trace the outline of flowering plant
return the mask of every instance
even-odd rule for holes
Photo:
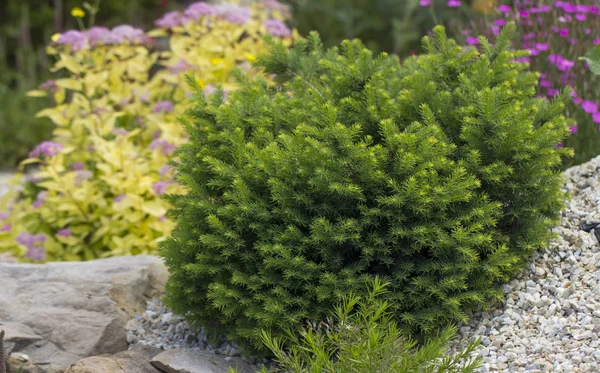
[[[158,28],[149,32],[126,25],[109,28],[95,26],[83,31],[71,30],[55,37],[47,52],[58,59],[52,71],[65,71],[69,76],[44,83],[38,90],[29,93],[33,96],[51,95],[56,105],[41,111],[38,116],[49,117],[56,126],[51,141],[42,142],[22,165],[35,164],[39,170],[26,180],[21,190],[16,189],[0,208],[0,251],[11,251],[15,256],[36,261],[51,260],[85,260],[108,256],[154,253],[159,241],[170,234],[173,224],[165,215],[169,205],[161,196],[167,193],[184,193],[183,187],[173,181],[174,171],[169,165],[176,148],[186,140],[186,135],[177,118],[183,116],[187,92],[184,74],[190,74],[208,91],[233,89],[230,72],[239,67],[251,71],[252,54],[263,49],[262,35],[269,33],[290,44],[294,33],[284,25],[284,15],[271,1],[246,7],[235,4],[194,3],[182,13],[168,13],[156,22]],[[168,41],[168,50],[160,49],[161,41]],[[83,15],[74,11],[76,18]]]
[[[574,134],[564,143],[575,150],[575,158],[568,163],[580,163],[600,153],[600,112],[599,108],[600,98],[598,79],[590,73],[588,62],[577,59],[594,45],[600,44],[600,6],[583,4],[580,0],[568,1],[517,0],[500,2],[492,13],[485,17],[471,17],[467,23],[458,21],[449,24],[457,38],[466,44],[481,47],[478,36],[482,35],[491,40],[500,32],[500,28],[512,20],[518,25],[519,37],[515,40],[514,49],[529,50],[529,55],[518,60],[528,64],[532,70],[539,72],[539,83],[538,92],[540,96],[551,97],[558,95],[561,89],[568,86],[572,88],[572,101],[568,107],[568,115],[578,123],[570,128]],[[465,12],[469,9],[459,1],[450,1],[446,4],[458,12]],[[421,0],[421,4],[428,6],[429,2]],[[460,20],[465,18],[455,17]]]

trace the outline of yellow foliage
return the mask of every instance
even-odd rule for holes
[[[30,92],[31,96],[49,95],[55,99],[55,106],[44,109],[36,115],[49,118],[55,125],[52,143],[41,144],[22,165],[36,164],[38,169],[26,183],[14,182],[16,188],[0,202],[0,252],[8,251],[24,260],[86,260],[115,255],[155,254],[159,242],[170,234],[175,224],[165,215],[171,205],[161,197],[165,193],[186,193],[175,180],[175,172],[169,165],[176,148],[186,141],[186,134],[177,118],[184,115],[188,90],[184,75],[191,74],[210,92],[220,83],[226,91],[235,88],[231,73],[233,69],[242,68],[250,74],[255,73],[249,63],[266,50],[262,37],[267,30],[264,21],[286,19],[280,10],[267,8],[259,2],[248,8],[229,5],[207,5],[214,12],[193,17],[170,13],[157,22],[160,27],[146,33],[128,26],[121,26],[114,29],[94,28],[84,32],[70,31],[52,36],[53,43],[46,49],[57,61],[50,71],[60,71],[65,77],[45,84],[47,88]],[[298,36],[295,31],[279,38],[289,45]],[[232,9],[249,16],[243,23],[231,16]],[[82,18],[85,14],[75,7],[71,15]],[[157,48],[166,36],[168,50]],[[179,21],[170,25],[168,16]]]

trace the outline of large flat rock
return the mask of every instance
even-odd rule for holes
[[[132,257],[120,257],[84,262],[58,262],[39,265],[27,264],[0,263],[0,329],[6,329],[5,345],[8,354],[13,353],[25,354],[45,372],[62,372],[75,362],[87,357],[110,353],[116,353],[127,349],[125,325],[129,319],[145,310],[147,300],[163,292],[168,273],[161,259],[153,256],[136,256]]]
[[[120,352],[116,354],[106,354],[83,359],[73,364],[65,373],[160,373],[160,371],[151,365],[150,360],[162,351],[157,348],[149,346],[141,346],[136,346],[130,350]]]
[[[155,367],[166,373],[228,373],[230,368],[236,369],[236,373],[254,373],[258,371],[256,367],[246,363],[240,357],[226,357],[205,351],[190,349],[174,349],[165,351],[154,357],[151,362]]]

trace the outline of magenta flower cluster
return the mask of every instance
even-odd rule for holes
[[[26,247],[27,249],[26,257],[34,261],[42,261],[46,259],[46,251],[43,245],[47,240],[47,236],[43,234],[37,234],[21,233],[15,239],[17,243]]]
[[[92,27],[86,31],[70,30],[60,35],[56,43],[70,46],[71,50],[76,51],[94,47],[98,45],[117,45],[125,43],[136,44],[142,44],[151,42],[151,39],[145,34],[143,30],[127,25],[121,25],[115,27],[111,30],[105,27]]]
[[[457,33],[464,36],[464,42],[468,45],[478,45],[477,35],[482,35],[492,40],[510,20],[518,25],[520,36],[514,48],[528,50],[531,55],[514,60],[517,62],[530,64],[532,70],[541,72],[539,84],[539,92],[541,96],[550,97],[556,96],[564,87],[571,87],[573,103],[570,114],[580,120],[589,120],[600,125],[599,96],[590,83],[591,75],[587,64],[577,58],[583,55],[594,45],[600,44],[600,3],[591,5],[579,4],[579,1],[505,0],[496,9],[496,17],[483,17],[477,20],[470,19],[468,24],[458,22],[454,23]],[[448,0],[448,7],[460,7],[460,1]],[[432,0],[420,0],[420,6],[428,6],[432,4]],[[571,131],[576,132],[578,127],[572,126]]]
[[[32,158],[51,157],[55,155],[63,149],[63,145],[62,144],[50,141],[45,141],[40,144],[32,151],[28,154]]]

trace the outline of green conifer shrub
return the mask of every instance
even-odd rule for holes
[[[479,340],[472,341],[455,353],[448,353],[448,346],[457,329],[454,325],[446,329],[439,335],[429,339],[420,346],[415,340],[405,337],[395,322],[389,303],[380,299],[389,291],[385,288],[390,285],[376,278],[364,299],[351,293],[344,297],[331,313],[333,317],[325,322],[310,322],[300,333],[292,329],[286,330],[287,338],[273,338],[267,331],[261,334],[264,343],[274,355],[278,370],[269,370],[263,366],[260,373],[278,372],[303,373],[313,372],[332,373],[336,372],[347,373],[355,372],[369,373],[470,373],[483,366],[483,359],[473,352],[479,344]]]
[[[378,276],[390,284],[386,300],[392,305],[400,327],[411,336],[430,335],[449,323],[465,321],[469,312],[502,297],[499,285],[523,267],[532,251],[548,243],[551,227],[557,219],[566,197],[561,191],[560,159],[573,153],[557,146],[570,131],[562,113],[568,91],[551,102],[535,97],[538,76],[512,60],[525,54],[509,50],[514,24],[502,31],[495,46],[481,38],[481,51],[456,45],[439,26],[423,43],[427,53],[401,65],[396,57],[383,54],[375,57],[358,41],[344,41],[339,48],[324,50],[316,33],[289,49],[271,42],[271,55],[260,57],[257,63],[277,82],[240,77],[240,88],[230,95],[227,102],[219,91],[207,98],[197,89],[194,108],[189,110],[190,122],[184,124],[191,138],[179,151],[178,178],[190,193],[170,197],[178,227],[160,249],[172,274],[167,285],[167,305],[210,333],[223,332],[249,350],[264,350],[259,337],[263,328],[277,337],[287,327],[301,327],[307,319],[325,318],[338,300],[349,293],[364,294],[363,283]]]

